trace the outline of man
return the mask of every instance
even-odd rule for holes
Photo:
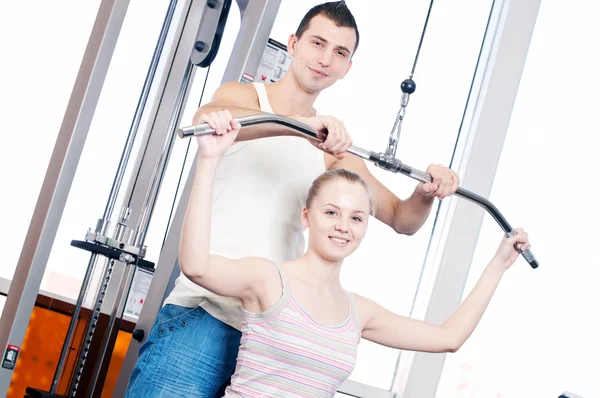
[[[432,165],[427,170],[433,177],[433,183],[420,184],[408,199],[400,200],[370,173],[363,160],[344,152],[352,143],[344,124],[334,117],[318,115],[313,105],[320,92],[344,77],[349,71],[360,38],[354,18],[343,1],[318,5],[309,11],[288,41],[288,52],[293,58],[289,71],[280,81],[267,85],[232,82],[224,84],[216,91],[210,103],[200,108],[194,117],[194,124],[207,123],[220,134],[239,129],[239,124],[232,119],[264,112],[285,115],[307,124],[324,135],[324,142],[318,144],[292,135],[281,126],[260,125],[240,130],[236,143],[223,158],[215,180],[210,252],[230,257],[262,256],[278,263],[297,259],[305,250],[300,214],[311,182],[325,170],[343,168],[360,174],[369,184],[377,200],[376,217],[400,234],[413,235],[428,218],[435,197],[441,199],[454,193],[459,183],[456,174],[444,167]],[[158,315],[148,339],[141,347],[139,358],[129,383],[127,396],[190,396],[213,397],[222,394],[235,367],[240,339],[241,318],[239,301],[214,295],[196,285],[181,275]]]

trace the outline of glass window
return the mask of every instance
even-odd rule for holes
[[[84,1],[70,0],[51,2],[37,0],[32,2],[3,2],[0,6],[0,35],[2,39],[2,61],[0,65],[0,106],[2,110],[1,126],[3,151],[0,157],[0,184],[3,188],[0,198],[0,214],[4,228],[0,228],[0,239],[2,243],[3,263],[0,269],[0,277],[12,279],[52,152],[100,3],[96,0]]]
[[[92,122],[50,256],[42,284],[42,289],[72,299],[76,300],[90,256],[89,252],[74,248],[69,245],[71,240],[83,240],[88,227],[94,228],[98,219],[102,216],[119,161],[156,44],[169,2],[163,0],[154,2],[132,1],[129,5],[127,12]],[[118,216],[119,208],[115,208],[114,218]],[[132,162],[137,152],[134,148]]]
[[[600,62],[594,50],[600,27],[596,21],[600,6],[582,0],[568,3],[550,0],[542,2],[518,94],[490,198],[516,227],[523,226],[528,232],[540,267],[533,271],[521,257],[507,272],[477,330],[457,353],[448,355],[436,397],[557,397],[566,390],[583,397],[600,396],[600,386],[598,382],[600,350],[596,342],[599,334],[596,317],[600,294],[597,287],[600,276],[600,262],[593,248],[597,245],[600,214],[595,204],[597,159],[599,126],[596,115],[600,102],[596,94],[600,88]],[[503,233],[490,217],[486,217],[481,230],[465,292],[469,292],[498,246]]]
[[[4,295],[0,295],[0,315],[1,315],[6,302],[7,297]]]

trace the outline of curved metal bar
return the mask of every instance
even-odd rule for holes
[[[347,152],[369,161],[386,170],[403,174],[421,182],[431,182],[431,176],[427,173],[414,168],[405,164],[388,154],[366,150],[352,145]],[[275,124],[287,127],[302,137],[323,141],[319,133],[306,124],[284,116],[272,114],[259,114],[235,119],[241,124],[242,128],[260,124]],[[489,200],[477,194],[463,188],[459,186],[455,195],[472,202],[485,209],[496,221],[509,237],[517,234],[507,220]],[[201,124],[178,129],[179,138],[184,138],[207,134],[212,134],[216,131],[206,124]],[[535,257],[530,250],[522,251],[516,248],[534,270],[539,265]]]

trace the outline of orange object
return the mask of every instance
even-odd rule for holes
[[[35,305],[24,338],[8,392],[7,398],[22,398],[25,394],[26,387],[33,387],[48,391],[50,387],[70,321],[70,316],[36,306]]]
[[[24,338],[8,392],[7,398],[23,398],[27,386],[46,391],[50,389],[62,347],[69,325],[71,317],[60,312],[35,305]],[[101,397],[111,397],[115,386],[132,336],[130,332],[119,330],[104,383]],[[71,369],[76,359],[76,353],[72,352],[68,355],[65,369]],[[68,380],[61,380],[58,392],[63,392],[67,387]],[[82,329],[75,332],[74,342],[81,338]]]

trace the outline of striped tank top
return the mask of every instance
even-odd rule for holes
[[[225,397],[245,398],[250,397],[333,397],[341,384],[348,378],[355,366],[358,345],[360,340],[360,329],[355,298],[353,293],[347,292],[351,312],[345,321],[335,326],[322,325],[313,319],[292,296],[286,280],[285,271],[278,266],[282,282],[282,297],[268,310],[261,313],[251,313],[243,309],[242,334],[236,369],[231,381],[231,385],[225,390]]]

